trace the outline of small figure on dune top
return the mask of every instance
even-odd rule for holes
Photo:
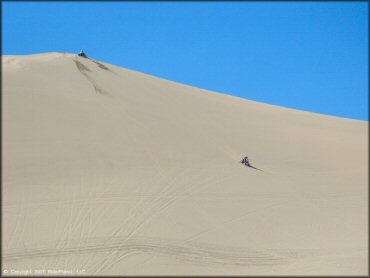
[[[78,57],[79,56],[86,58],[87,58],[87,57],[83,50],[82,50],[78,53]]]

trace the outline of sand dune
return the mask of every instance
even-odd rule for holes
[[[16,275],[21,270],[65,271],[64,275],[350,275],[366,275],[368,270],[368,215],[368,169],[368,122],[327,116],[250,101],[173,82],[101,62],[64,53],[47,53],[27,56],[3,56],[3,147],[3,272]],[[246,167],[239,162],[247,154],[253,166],[261,170]]]

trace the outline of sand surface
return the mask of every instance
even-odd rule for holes
[[[78,275],[365,275],[368,269],[368,122],[321,115],[260,103],[196,88],[67,53],[47,53],[27,56],[3,56],[2,126],[3,132],[2,229],[3,271],[15,275],[22,271],[39,271]],[[243,166],[239,161],[247,154],[251,163],[262,171]]]

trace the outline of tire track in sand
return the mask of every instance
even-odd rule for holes
[[[123,256],[130,254],[155,254],[173,258],[177,260],[200,264],[223,265],[274,265],[283,264],[287,262],[285,257],[272,254],[268,252],[246,249],[228,247],[219,245],[189,242],[185,242],[180,240],[168,240],[153,238],[141,238],[128,240],[124,237],[117,241],[109,244],[104,244],[92,241],[84,246],[55,249],[53,248],[42,248],[30,250],[26,252],[21,252],[14,250],[3,255],[3,259],[7,261],[12,261],[35,258],[55,256],[61,256],[75,254],[86,254],[100,252],[102,253],[114,250],[125,250]]]
[[[77,68],[80,72],[92,85],[96,93],[103,95],[110,95],[108,92],[98,85],[96,81],[87,73],[92,71],[86,66],[82,63],[76,59],[73,59],[74,63],[76,64]]]

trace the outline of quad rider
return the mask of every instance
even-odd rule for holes
[[[242,163],[247,166],[251,166],[249,162],[249,160],[247,156],[245,156],[241,162]]]
[[[82,50],[78,53],[78,57],[79,56],[86,58],[87,58],[87,57],[83,50]]]

